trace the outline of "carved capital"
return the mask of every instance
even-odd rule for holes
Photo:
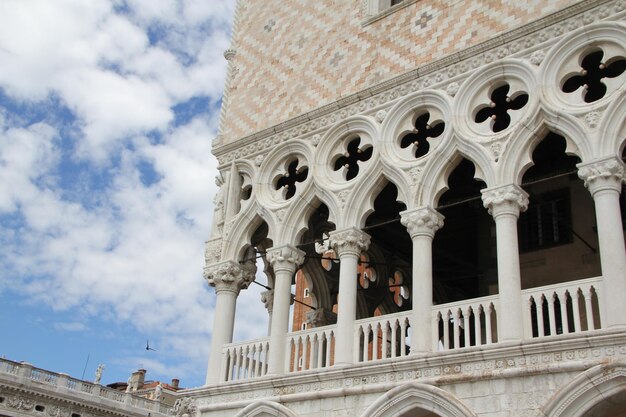
[[[369,247],[371,237],[367,233],[355,228],[351,228],[343,230],[330,232],[330,243],[340,258],[345,254],[352,254],[358,256]]]
[[[268,311],[271,314],[273,310],[273,305],[274,291],[272,290],[267,290],[262,292],[261,293],[261,300]]]
[[[267,260],[272,266],[275,272],[284,271],[294,273],[299,265],[303,264],[305,252],[289,245],[279,247],[269,249],[266,253]]]
[[[482,198],[484,206],[493,217],[496,218],[501,215],[508,214],[518,217],[520,212],[522,212],[526,210],[528,206],[528,194],[519,186],[515,184],[511,184],[482,190]]]
[[[594,196],[598,191],[609,190],[620,192],[622,183],[625,179],[625,170],[624,163],[619,159],[615,157],[608,158],[584,164],[579,164],[578,176],[583,180],[585,185]]]
[[[255,274],[249,269],[234,261],[227,261],[205,267],[204,270],[204,277],[211,286],[215,287],[217,293],[224,291],[239,293],[240,290],[248,287],[255,278]]]
[[[401,213],[401,222],[408,230],[411,238],[415,238],[419,236],[428,236],[432,239],[436,231],[443,227],[444,216],[432,208],[430,207],[425,207],[411,211],[406,211]]]

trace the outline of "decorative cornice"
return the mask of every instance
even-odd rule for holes
[[[227,261],[205,267],[203,276],[211,286],[215,287],[216,292],[226,291],[238,293],[242,289],[246,289],[255,278],[254,272],[239,263],[232,261]]]
[[[528,206],[528,194],[519,186],[515,184],[511,184],[482,190],[482,198],[485,209],[486,207],[490,214],[497,218],[499,216],[503,214],[511,214],[517,217],[519,213],[525,211]]]
[[[342,255],[350,254],[354,256],[358,256],[369,247],[371,238],[367,233],[355,228],[352,228],[339,231],[330,232],[329,236],[330,244],[337,253],[341,259]]]
[[[625,164],[619,158],[615,157],[608,158],[578,165],[578,176],[583,180],[585,185],[593,195],[602,190],[611,190],[620,192],[622,184],[626,178]]]
[[[217,156],[220,166],[236,159],[251,156],[268,151],[278,144],[297,137],[329,127],[339,120],[383,106],[411,92],[418,91],[436,84],[444,85],[451,78],[463,74],[468,74],[474,70],[498,59],[519,55],[526,50],[531,50],[537,44],[557,41],[563,35],[580,26],[580,18],[584,13],[585,25],[607,18],[604,9],[611,9],[616,13],[623,11],[626,7],[626,3],[615,0],[592,0],[582,1],[518,28],[512,30],[474,46],[432,62],[361,91],[357,92],[273,126],[236,140],[229,138],[229,142],[222,145],[223,140],[215,141],[212,152]]]
[[[266,259],[272,266],[275,272],[283,271],[287,272],[294,273],[298,266],[302,264],[304,261],[305,252],[289,245],[286,245],[275,248],[268,249],[266,253]]]
[[[401,212],[401,223],[408,229],[409,233],[413,239],[419,236],[427,236],[432,239],[436,231],[443,227],[444,221],[444,216],[429,206],[411,211]]]

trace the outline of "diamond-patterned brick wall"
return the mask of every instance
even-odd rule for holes
[[[222,120],[222,145],[262,130],[416,68],[429,62],[457,52],[492,38],[500,33],[513,29],[577,2],[573,0],[461,0],[457,1],[419,0],[367,25],[363,25],[362,0],[245,0],[240,2],[233,42],[236,55],[231,62],[231,77],[227,94],[227,107]]]

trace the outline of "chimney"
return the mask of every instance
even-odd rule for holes
[[[171,380],[171,384],[170,384],[174,389],[178,389],[180,380],[175,378]]]
[[[129,381],[129,388],[128,392],[133,391],[141,390],[144,386],[146,370],[144,369],[140,369],[134,372],[133,372]]]

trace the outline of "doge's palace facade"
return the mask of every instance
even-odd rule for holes
[[[229,64],[219,132],[212,147],[220,168],[212,234],[207,243],[205,277],[216,292],[216,314],[205,386],[185,392],[200,416],[621,416],[626,408],[626,269],[623,190],[626,135],[626,1],[548,1],[322,0],[318,1],[240,0],[237,5],[231,46],[224,54]],[[264,262],[269,288],[264,294],[270,325],[265,339],[232,343],[237,297],[255,278],[257,257]],[[294,276],[299,270],[313,309],[298,332],[288,328]]]

